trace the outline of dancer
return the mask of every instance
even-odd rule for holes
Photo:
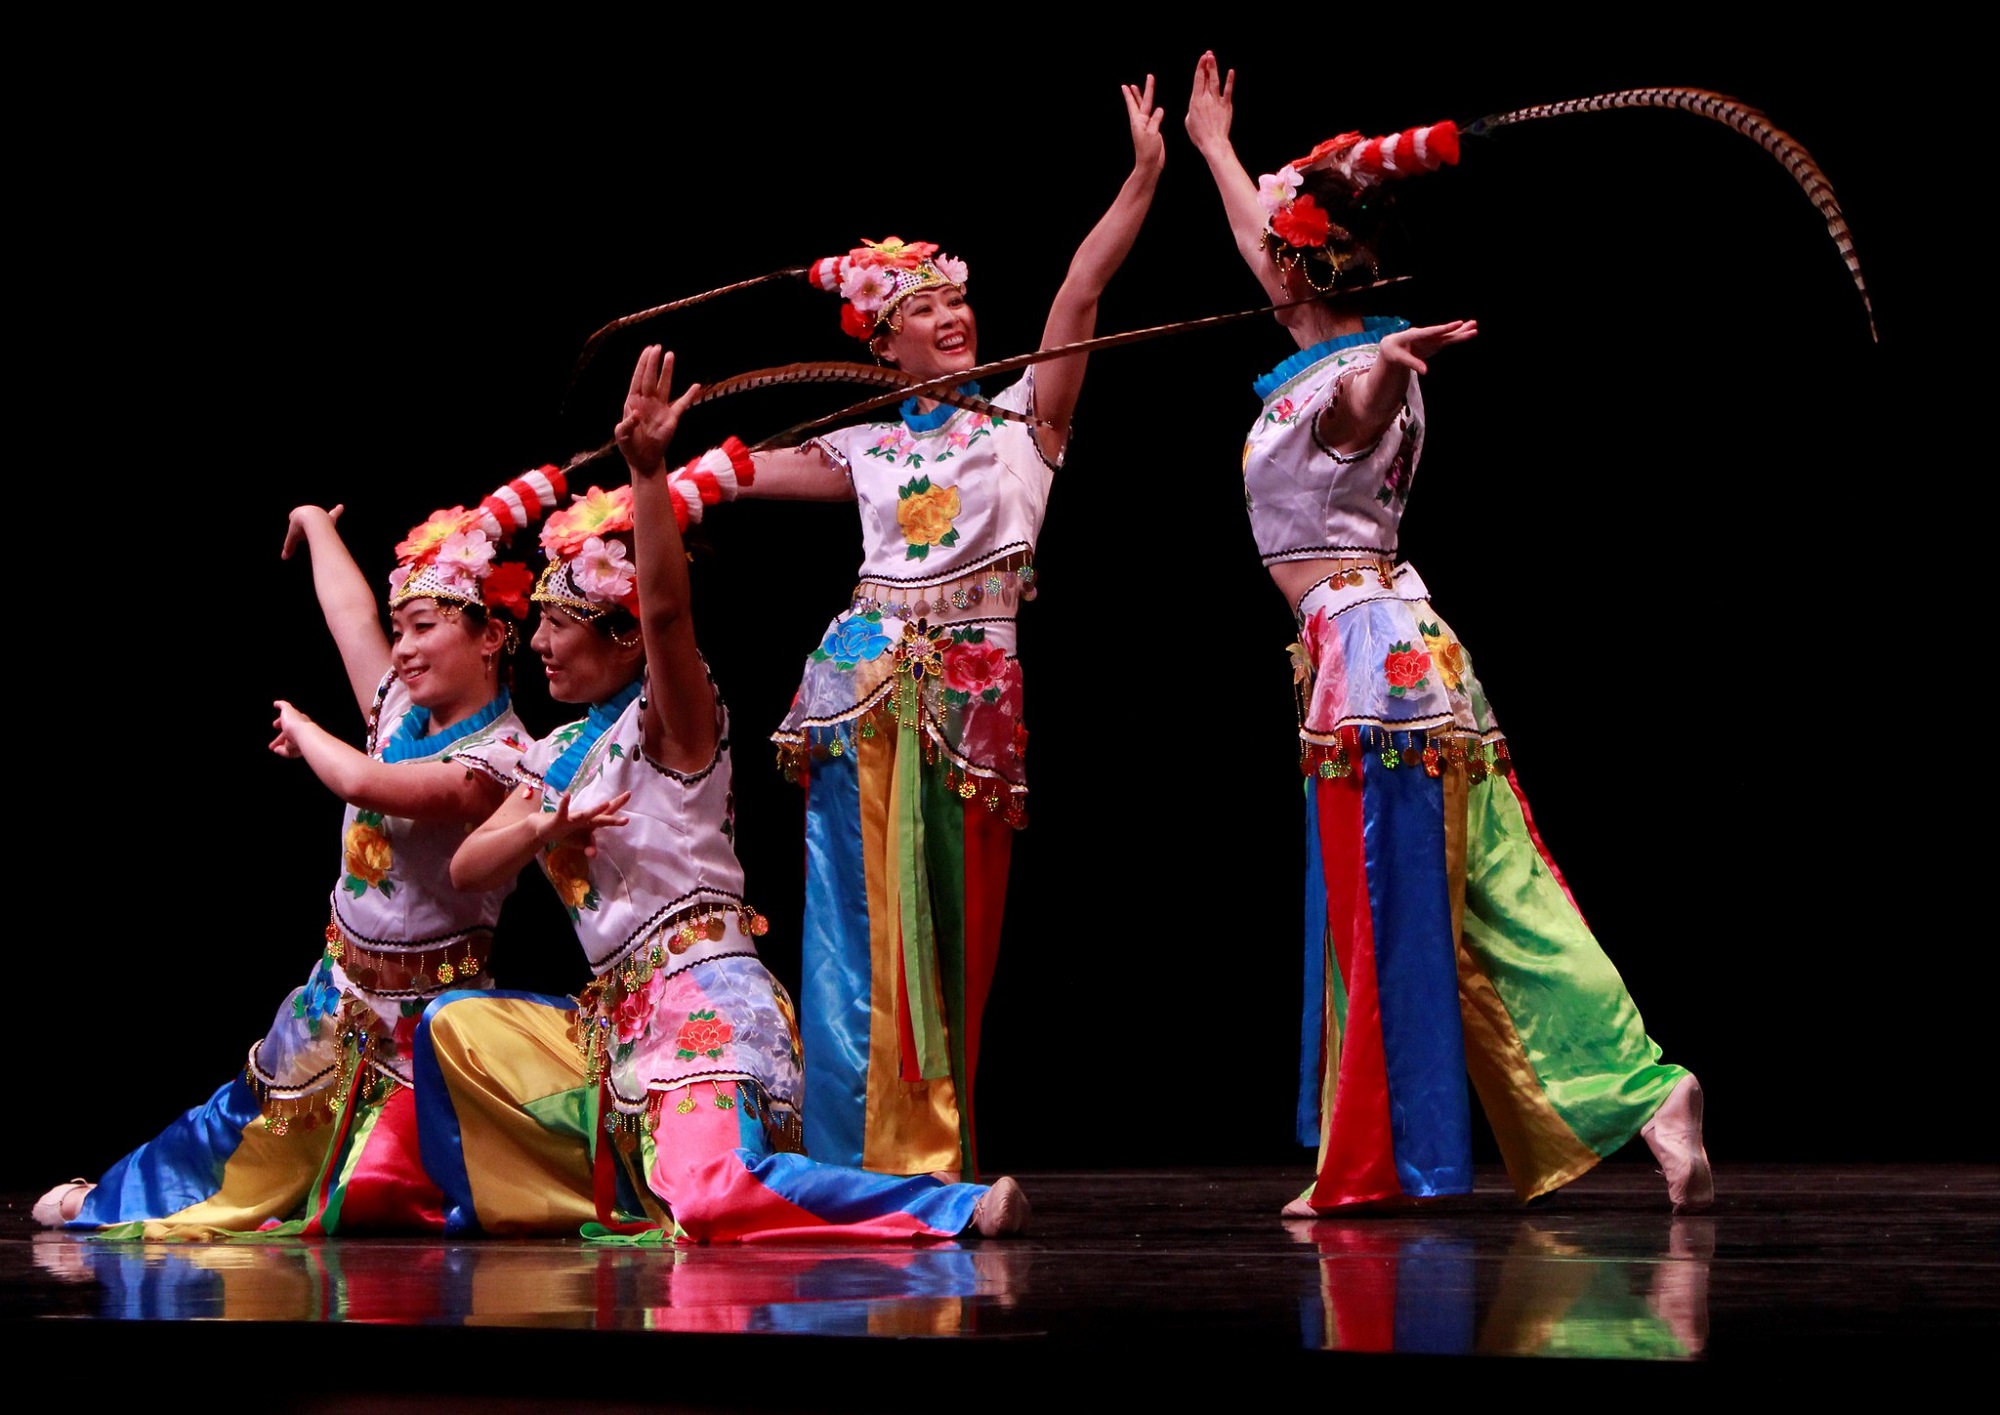
[[[912,397],[893,420],[838,429],[795,449],[756,454],[757,478],[744,497],[857,501],[863,534],[861,580],[812,653],[790,711],[774,736],[787,775],[806,788],[807,877],[802,955],[808,1154],[885,1173],[977,1175],[973,1096],[982,1014],[993,980],[1014,830],[1026,824],[1025,729],[1015,613],[1036,591],[1034,554],[1054,471],[1060,466],[1085,369],[1084,354],[1037,364],[992,400],[995,414]],[[816,263],[813,280],[846,298],[841,324],[883,362],[928,381],[979,363],[966,264],[928,243],[889,238]],[[1080,245],[1046,318],[1043,348],[1091,337],[1101,295],[1129,252],[1152,200],[1165,151],[1151,78],[1122,89],[1135,163],[1113,203]]]
[[[1663,1062],[1617,972],[1586,925],[1536,832],[1499,729],[1465,648],[1433,608],[1415,568],[1397,561],[1397,529],[1421,451],[1425,415],[1417,379],[1434,355],[1477,336],[1469,319],[1424,327],[1361,312],[1354,296],[1395,266],[1390,179],[1456,160],[1456,133],[1447,123],[1374,141],[1346,133],[1272,175],[1252,181],[1229,140],[1234,84],[1208,52],[1197,66],[1185,125],[1219,189],[1239,252],[1263,285],[1298,350],[1255,384],[1263,406],[1244,447],[1245,493],[1260,555],[1300,626],[1292,649],[1306,787],[1306,1013],[1299,1113],[1301,1142],[1318,1144],[1317,1179],[1285,1212],[1296,1216],[1470,1191],[1469,1071],[1517,1192],[1526,1201],[1573,1180],[1637,1135],[1659,1159],[1675,1212],[1708,1206],[1714,1186],[1701,1138],[1702,1090],[1688,1071]]]
[[[652,345],[639,356],[616,435],[633,480],[611,493],[596,487],[543,528],[549,560],[533,594],[542,614],[532,641],[556,700],[590,705],[587,716],[544,739],[521,766],[528,783],[461,845],[452,876],[467,889],[495,889],[537,860],[569,911],[595,978],[579,997],[448,995],[428,1008],[416,1044],[423,1161],[447,1197],[453,1232],[571,1233],[712,1242],[778,1239],[926,1239],[1017,1233],[1027,1224],[1028,1202],[1012,1178],[987,1186],[880,1176],[808,1161],[799,1150],[799,1043],[792,1003],[755,951],[767,923],[746,900],[735,847],[728,717],[696,642],[681,524],[699,514],[703,489],[752,480],[750,455],[734,438],[667,476],[663,454],[697,386],[672,397],[673,356]]]
[[[389,599],[391,632],[385,635],[372,593],[336,528],[343,507],[299,506],[290,515],[281,557],[310,552],[317,598],[369,730],[364,749],[349,745],[289,702],[278,700],[272,752],[303,761],[345,805],[341,857],[321,954],[304,985],[290,993],[241,1074],[91,1182],[79,1179],[52,1189],[33,1208],[42,1224],[87,1227],[136,1224],[155,1237],[250,1229],[434,1231],[443,1225],[439,1196],[422,1176],[409,1093],[408,1047],[423,1003],[448,988],[488,987],[493,932],[512,880],[469,894],[450,885],[450,859],[466,832],[502,802],[530,740],[504,686],[533,579],[522,563],[494,561],[498,544],[553,505],[565,486],[560,472],[549,466],[509,482],[475,508],[439,510],[400,543]]]

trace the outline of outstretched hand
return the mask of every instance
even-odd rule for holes
[[[344,504],[336,504],[330,510],[316,506],[304,505],[294,508],[289,515],[286,534],[281,551],[281,559],[290,559],[299,545],[306,541],[307,533],[307,521],[322,519],[329,525],[336,523],[344,510]]]
[[[682,413],[702,387],[697,383],[675,399],[672,393],[673,353],[664,351],[660,345],[651,345],[643,350],[635,367],[615,438],[634,477],[655,475],[665,466],[665,453],[674,436]]]
[[[1222,75],[1213,51],[1206,51],[1197,62],[1184,126],[1198,151],[1206,152],[1214,145],[1228,143],[1233,114],[1234,69]]]
[[[1165,144],[1161,132],[1164,110],[1154,105],[1154,75],[1147,74],[1143,87],[1127,84],[1121,85],[1134,147],[1134,169],[1158,172],[1164,166]]]
[[[273,724],[276,735],[269,744],[269,750],[280,756],[298,760],[302,755],[296,741],[297,731],[301,725],[312,725],[312,719],[285,700],[275,700],[273,705],[279,712]]]
[[[621,827],[628,823],[629,817],[621,812],[631,795],[629,790],[597,804],[573,813],[571,797],[567,791],[560,796],[555,813],[543,812],[535,818],[535,834],[542,848],[548,850],[568,842],[580,842],[585,856],[595,856],[594,834],[596,830]]]
[[[1386,336],[1380,341],[1378,359],[1385,363],[1401,365],[1420,375],[1428,372],[1427,360],[1441,349],[1473,339],[1478,333],[1476,320],[1459,320],[1437,325],[1409,328]]]

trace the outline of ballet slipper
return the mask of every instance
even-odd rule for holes
[[[1703,1091],[1692,1073],[1680,1081],[1640,1133],[1658,1161],[1667,1185],[1674,1214],[1707,1210],[1715,1201],[1711,1167],[1702,1140]]]
[[[970,1224],[981,1236],[991,1238],[1022,1235],[1026,1232],[1031,1216],[1031,1205],[1018,1183],[1012,1177],[1004,1176],[997,1180],[975,1206]]]
[[[53,1187],[41,1196],[32,1206],[31,1215],[40,1226],[50,1228],[62,1227],[76,1217],[86,1196],[95,1186],[94,1182],[79,1177]]]
[[[1310,1203],[1312,1188],[1308,1187],[1306,1191],[1283,1206],[1280,1216],[1291,1219],[1313,1219],[1320,1216]]]

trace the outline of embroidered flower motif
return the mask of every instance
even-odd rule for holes
[[[332,1016],[341,1005],[342,993],[335,981],[331,964],[323,958],[309,983],[294,995],[292,1003],[292,1014],[295,1020],[305,1021],[310,1036],[318,1037],[322,1020]]]
[[[570,565],[570,573],[575,584],[593,601],[610,604],[623,603],[633,594],[636,582],[636,567],[628,558],[623,544],[616,540],[607,541],[593,535],[584,541]]]
[[[574,844],[562,844],[546,852],[543,862],[545,872],[572,920],[579,919],[582,909],[596,910],[601,900],[589,877],[589,860],[582,847]]]
[[[1432,665],[1431,655],[1423,651],[1416,650],[1406,640],[1393,643],[1385,659],[1384,670],[1391,696],[1402,697],[1410,690],[1426,688]]]
[[[676,1060],[690,1060],[699,1055],[705,1055],[711,1059],[720,1059],[724,1049],[733,1039],[733,1026],[719,1017],[713,1008],[692,1012],[688,1020],[681,1028],[676,1040]]]
[[[393,853],[389,836],[383,826],[383,816],[376,812],[358,811],[354,822],[344,834],[343,855],[347,873],[342,884],[358,899],[372,886],[379,889],[384,896],[394,896],[395,883],[386,877],[393,865]]]
[[[1282,425],[1291,421],[1297,416],[1298,409],[1292,398],[1288,396],[1278,400],[1266,412],[1265,419],[1266,423]]]
[[[1001,645],[984,643],[984,630],[972,630],[960,638],[954,635],[954,641],[944,654],[942,672],[945,684],[966,702],[974,694],[989,702],[996,701],[1000,696],[1007,672],[1008,658]]]
[[[1378,502],[1386,506],[1405,500],[1410,479],[1409,470],[1409,444],[1407,440],[1400,448],[1385,472],[1382,486],[1375,495]]]
[[[1465,670],[1465,657],[1461,643],[1443,636],[1441,624],[1426,624],[1419,621],[1419,628],[1441,680],[1448,692],[1463,693]]]
[[[1271,229],[1290,245],[1296,247],[1320,247],[1325,245],[1331,228],[1330,218],[1310,194],[1302,194],[1284,208],[1274,213],[1271,218]]]
[[[947,547],[955,545],[960,538],[952,523],[962,510],[957,487],[933,485],[928,477],[919,476],[899,489],[897,520],[909,545],[905,558],[915,560],[926,559],[932,545]]]
[[[892,647],[892,641],[881,629],[879,611],[846,617],[833,625],[820,646],[811,656],[814,662],[833,661],[838,669],[851,670],[860,663],[873,661]]]
[[[1300,639],[1287,646],[1295,684],[1305,684],[1314,676],[1320,657],[1321,646],[1329,625],[1329,619],[1325,608],[1321,605],[1302,626]]]
[[[1302,183],[1302,177],[1295,165],[1287,164],[1276,173],[1261,175],[1258,180],[1258,201],[1267,213],[1274,213],[1292,201]]]
[[[656,970],[640,985],[626,989],[613,1010],[612,1021],[616,1039],[622,1043],[632,1043],[644,1036],[648,1029],[655,1001],[664,984],[665,974]]]
[[[608,492],[594,486],[583,495],[574,497],[570,507],[549,516],[541,531],[540,544],[547,553],[567,558],[576,554],[588,539],[632,530],[632,489],[628,483]]]

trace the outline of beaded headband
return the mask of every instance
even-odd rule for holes
[[[820,289],[839,293],[845,300],[841,316],[842,330],[856,339],[869,340],[884,326],[895,328],[893,314],[904,298],[923,290],[952,286],[963,290],[969,273],[964,260],[938,254],[935,242],[905,242],[893,235],[880,242],[866,241],[843,256],[822,258],[807,269],[808,279]]]
[[[461,506],[435,511],[396,547],[399,564],[389,575],[391,610],[421,597],[506,612],[518,620],[526,618],[532,575],[522,562],[495,562],[499,547],[554,506],[567,487],[563,472],[551,463],[510,480],[470,510]]]
[[[1322,294],[1378,281],[1384,277],[1384,247],[1392,236],[1389,192],[1382,187],[1387,179],[1434,171],[1459,159],[1458,130],[1448,121],[1367,140],[1358,132],[1345,133],[1318,144],[1308,155],[1259,178],[1259,201],[1268,214],[1264,244],[1283,268],[1303,274],[1313,289]]]

